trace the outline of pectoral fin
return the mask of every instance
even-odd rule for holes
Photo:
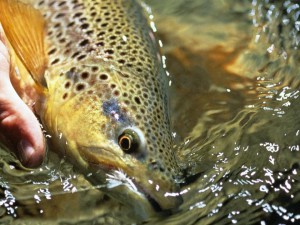
[[[3,27],[5,33],[11,45],[22,62],[28,70],[31,75],[36,82],[42,86],[46,87],[46,82],[44,77],[44,73],[47,65],[47,60],[44,41],[45,33],[45,21],[43,17],[39,11],[35,9],[31,6],[16,0],[0,0],[0,21]]]

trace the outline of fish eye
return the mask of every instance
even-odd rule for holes
[[[119,136],[118,139],[118,143],[121,149],[126,153],[130,153],[135,152],[139,149],[140,141],[138,134],[133,130],[129,129],[125,129]]]

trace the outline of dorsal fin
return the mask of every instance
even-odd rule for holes
[[[44,42],[45,32],[45,21],[43,17],[39,11],[35,9],[31,6],[16,0],[0,0],[0,21],[2,25],[7,38],[14,49],[16,53],[30,73],[33,78],[37,83],[46,87],[46,82],[44,77],[44,73],[47,65],[47,60],[45,52],[45,46]]]

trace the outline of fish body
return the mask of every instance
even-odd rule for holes
[[[134,0],[117,0],[113,1],[103,0],[94,1],[90,0],[38,0],[18,1],[0,0],[0,6],[9,8],[7,15],[0,16],[5,32],[18,59],[36,83],[35,88],[39,94],[37,101],[37,110],[43,124],[51,135],[54,143],[60,147],[58,151],[68,159],[85,174],[93,172],[93,176],[88,179],[95,183],[108,183],[113,180],[118,181],[130,180],[132,190],[136,188],[141,191],[163,210],[177,207],[181,201],[175,180],[180,173],[172,147],[168,106],[167,79],[153,34],[144,15],[141,5]],[[29,24],[32,16],[36,24],[31,26],[22,24],[16,34],[12,32],[11,14],[23,14],[31,10],[25,17]],[[32,41],[33,38],[32,51],[20,48]],[[12,38],[16,36],[27,38],[26,43]],[[40,23],[36,10],[42,15],[45,24]],[[27,23],[15,19],[14,23]],[[23,80],[24,85],[33,84]],[[38,29],[33,33],[27,30]]]

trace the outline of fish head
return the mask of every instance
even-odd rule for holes
[[[120,185],[127,186],[129,191],[142,194],[143,198],[160,210],[167,210],[178,207],[182,201],[176,180],[180,173],[172,147],[172,139],[169,124],[169,119],[167,101],[167,95],[162,92],[159,81],[153,80],[151,84],[145,84],[138,78],[132,79],[130,73],[110,68],[89,66],[82,67],[61,70],[55,85],[49,85],[49,100],[54,104],[47,104],[46,121],[52,121],[50,130],[55,130],[55,135],[66,143],[62,152],[70,158],[74,165],[84,169],[88,173],[92,171],[94,175],[90,178],[95,183],[103,182],[108,184],[108,189]]]
[[[1,12],[1,23],[6,21],[4,28],[14,49],[33,79],[45,93],[46,97],[40,110],[36,110],[40,115],[44,125],[52,136],[52,140],[58,144],[60,153],[64,155],[86,174],[93,171],[96,182],[106,182],[110,187],[112,181],[118,181],[123,187],[127,185],[132,192],[142,193],[164,210],[177,207],[181,202],[176,181],[179,172],[172,146],[168,109],[167,84],[159,53],[147,20],[140,5],[135,1],[72,1],[67,4],[41,1],[36,6],[39,10],[21,1],[0,1],[1,8],[9,9]]]

